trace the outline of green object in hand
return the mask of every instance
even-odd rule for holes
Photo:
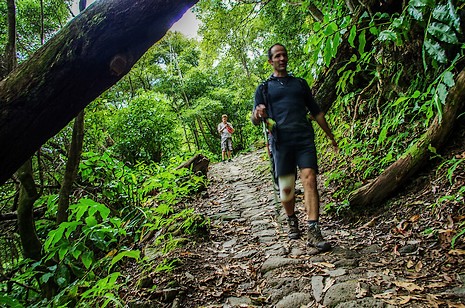
[[[271,118],[267,118],[266,121],[267,128],[270,132],[276,124],[276,122]]]

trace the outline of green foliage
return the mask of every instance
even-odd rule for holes
[[[461,56],[460,48],[463,44],[459,35],[457,8],[449,1],[445,4],[437,4],[431,1],[410,1],[408,7],[400,14],[362,14],[359,20],[346,21],[344,16],[313,23],[311,29],[315,32],[306,42],[306,49],[313,57],[309,69],[309,75],[315,76],[320,69],[313,66],[329,66],[337,45],[334,40],[335,33],[347,33],[348,44],[356,51],[345,63],[341,63],[338,70],[339,80],[337,87],[338,99],[332,104],[332,108],[327,117],[339,143],[341,158],[326,150],[326,137],[318,132],[319,153],[323,153],[323,161],[334,164],[327,176],[327,185],[334,184],[340,187],[333,196],[340,200],[346,199],[349,193],[360,186],[369,179],[375,177],[396,160],[421,137],[436,115],[441,122],[443,109],[447,101],[448,90],[455,85],[454,71]],[[415,47],[418,41],[422,45],[423,54],[418,52],[411,58],[396,58],[397,51],[408,50]],[[416,56],[425,69],[422,74],[415,70]],[[319,55],[315,56],[314,50],[319,50]],[[428,48],[434,44],[435,48]]]
[[[168,167],[157,164],[145,165],[141,163],[133,167],[126,166],[106,153],[100,155],[93,153],[84,153],[79,175],[93,198],[82,198],[69,207],[69,220],[56,226],[47,219],[37,221],[38,233],[43,239],[44,258],[38,262],[24,260],[17,265],[12,278],[13,288],[0,302],[22,305],[27,302],[29,307],[64,306],[124,306],[119,296],[119,288],[124,282],[123,277],[119,270],[128,262],[137,262],[142,268],[157,268],[162,271],[171,269],[179,263],[142,259],[140,250],[133,249],[133,243],[144,240],[151,231],[156,231],[153,248],[160,252],[161,256],[185,244],[188,237],[204,236],[208,230],[210,221],[190,208],[185,208],[181,203],[206,185],[206,178],[195,175],[188,169],[175,169],[183,161],[183,157],[171,157]],[[49,301],[42,299],[40,290],[42,285],[52,282],[57,286],[59,293]],[[56,210],[57,195],[45,195],[36,202],[49,207],[47,216]],[[0,289],[5,290],[10,287],[2,281]],[[30,292],[24,292],[24,286],[28,288]]]
[[[437,68],[439,64],[449,63],[451,58],[455,58],[455,56],[451,57],[447,55],[453,45],[461,45],[456,35],[461,32],[460,25],[460,19],[456,11],[457,9],[450,0],[444,4],[437,4],[433,1],[419,0],[411,0],[407,9],[408,15],[418,22],[425,28],[425,33],[423,49],[423,59],[424,69],[427,70],[426,54],[431,57],[433,67]],[[457,49],[454,53],[458,53]]]
[[[166,99],[161,95],[149,92],[145,92],[133,98],[128,102],[128,106],[119,110],[115,114],[115,120],[110,128],[110,132],[112,137],[115,142],[114,150],[123,160],[128,162],[133,165],[141,161],[148,163],[152,161],[156,162],[160,162],[162,158],[162,153],[168,157],[178,146],[177,137],[175,129],[175,116],[169,110]]]
[[[61,28],[66,23],[70,16],[68,8],[72,5],[70,0],[63,1],[59,0],[43,0],[43,26],[44,42],[41,41],[42,26],[41,15],[41,2],[30,0],[15,0],[16,10],[16,23],[17,37],[21,37],[21,43],[17,45],[17,49],[18,61],[21,62],[29,58],[31,54],[41,46]],[[4,51],[7,40],[7,15],[6,0],[0,3],[0,49]]]
[[[169,272],[173,270],[179,262],[179,259],[169,260],[166,259],[161,263],[155,268],[155,272]]]
[[[142,204],[144,197],[137,188],[142,178],[143,174],[135,172],[129,167],[110,156],[108,151],[101,155],[91,152],[83,153],[81,163],[79,167],[79,171],[83,181],[95,189],[96,198],[108,200],[119,208],[135,204]],[[139,165],[141,169],[146,165]]]

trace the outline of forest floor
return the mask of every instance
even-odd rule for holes
[[[180,261],[175,269],[167,273],[153,273],[150,277],[156,287],[155,292],[142,289],[129,307],[336,307],[465,307],[465,248],[463,236],[451,248],[451,241],[460,224],[465,220],[465,207],[462,199],[438,203],[438,196],[444,195],[451,187],[448,180],[437,176],[433,169],[418,175],[399,193],[382,207],[354,215],[338,215],[324,212],[324,205],[331,201],[331,188],[323,187],[324,179],[319,177],[319,186],[322,208],[321,223],[323,236],[333,244],[333,250],[320,254],[305,245],[305,240],[288,240],[285,213],[276,204],[264,149],[234,157],[232,162],[210,164],[207,193],[188,204],[199,212],[211,218],[211,226],[208,236],[171,252],[169,258]],[[304,223],[303,195],[299,181],[297,181],[297,205],[300,224]],[[461,170],[453,185],[464,185],[465,172]],[[465,157],[463,149],[450,155]]]

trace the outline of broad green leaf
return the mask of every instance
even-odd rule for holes
[[[439,83],[438,88],[437,86],[437,91],[439,99],[442,105],[445,105],[448,92],[446,87],[443,83]]]
[[[81,254],[82,252],[81,248],[80,250],[80,245],[76,246],[74,246],[71,250],[71,255],[77,260]]]
[[[361,55],[362,55],[366,52],[364,51],[366,43],[366,39],[365,35],[366,31],[364,30],[360,33],[359,38],[359,46],[358,50]]]
[[[315,22],[313,25],[313,30],[314,32],[318,32],[321,28],[321,23],[319,22]]]
[[[380,134],[378,139],[378,143],[381,144],[386,140],[387,132],[388,134],[388,126],[384,126]]]
[[[361,16],[360,19],[361,20],[365,18],[371,18],[367,11],[364,11]]]
[[[415,7],[411,5],[409,5],[407,11],[411,17],[412,16],[415,20],[422,21],[423,21],[423,15],[422,11],[421,11]]]
[[[68,240],[70,236],[75,230],[76,230],[78,226],[82,225],[83,224],[79,221],[72,221],[70,222],[62,223],[62,225],[64,224],[66,225],[66,229],[65,236]]]
[[[449,10],[448,5],[436,5],[432,13],[432,17],[435,19],[444,23],[448,23],[450,20]]]
[[[46,273],[40,277],[40,278],[41,283],[46,283],[50,280],[49,279],[53,277],[53,273]]]
[[[331,22],[325,29],[324,34],[327,36],[329,36],[338,31],[338,27],[336,23],[335,22]]]
[[[113,257],[110,265],[110,269],[111,269],[113,265],[123,258],[125,257],[132,258],[138,260],[140,259],[140,251],[138,250],[133,250],[129,251],[124,251],[119,253],[114,257]]]
[[[445,71],[443,78],[443,82],[449,87],[453,87],[455,84],[454,78],[454,74],[449,71],[447,71],[446,73]]]
[[[412,98],[415,98],[413,99],[420,97],[421,93],[421,92],[417,90],[413,93]]]
[[[66,244],[67,245],[61,245],[60,249],[59,250],[59,260],[63,260],[63,259],[68,252],[70,247],[70,246]]]
[[[333,52],[332,51],[332,42],[329,38],[328,40],[327,38],[324,51],[324,61],[326,66],[329,66],[332,56]]]
[[[338,49],[340,42],[340,36],[339,32],[336,32],[333,38],[332,45],[332,57],[335,57],[337,54]]]
[[[351,47],[355,48],[354,41],[356,36],[356,32],[357,30],[355,25],[353,25],[350,30],[350,35],[349,33],[348,41]]]
[[[53,230],[48,233],[47,240],[46,240],[44,245],[44,249],[47,250],[52,246],[59,242],[62,238],[63,236],[64,228],[59,226],[59,228],[55,230]]]
[[[393,107],[398,105],[402,102],[407,100],[411,98],[410,97],[404,96],[400,97],[392,104]]]
[[[92,227],[97,225],[98,223],[97,219],[93,216],[90,216],[85,219],[85,221],[87,226]]]
[[[404,21],[404,17],[402,16],[397,18],[396,18],[393,20],[391,25],[395,28],[399,28],[402,27]]]
[[[445,51],[437,42],[434,42],[428,39],[426,39],[424,43],[424,46],[427,53],[434,59],[440,63],[446,63],[447,59]]]
[[[111,274],[107,277],[109,277],[108,282],[109,285],[111,286],[115,285],[115,284],[117,280],[121,275],[119,272],[115,272]]]
[[[381,41],[391,41],[395,42],[397,39],[397,35],[394,31],[388,30],[383,30],[379,35],[378,39]]]
[[[440,41],[452,44],[454,44],[458,43],[458,40],[455,33],[448,25],[436,22],[432,22],[428,27],[427,29],[428,33],[429,33],[439,39]]]
[[[93,252],[91,251],[86,251],[88,252],[84,252],[81,256],[81,258],[83,265],[87,268],[85,269],[89,269],[93,262]]]
[[[379,36],[378,35],[380,32],[379,28],[374,26],[372,26],[369,28],[369,32],[375,36]]]
[[[110,302],[111,302],[115,303],[115,307],[121,306],[121,304],[117,297],[116,298],[115,294],[107,292],[104,297],[107,299],[102,303],[101,308],[103,308],[107,307]]]
[[[435,19],[451,26],[458,31],[459,31],[460,27],[460,19],[456,12],[455,8],[452,3],[451,1],[448,1],[446,5],[437,5],[434,9],[432,15],[434,19]]]

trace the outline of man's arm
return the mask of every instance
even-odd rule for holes
[[[335,140],[331,130],[326,120],[323,112],[320,112],[314,117],[319,126],[321,127],[326,134],[329,139],[331,140],[332,144],[335,148],[338,148],[337,142]]]

